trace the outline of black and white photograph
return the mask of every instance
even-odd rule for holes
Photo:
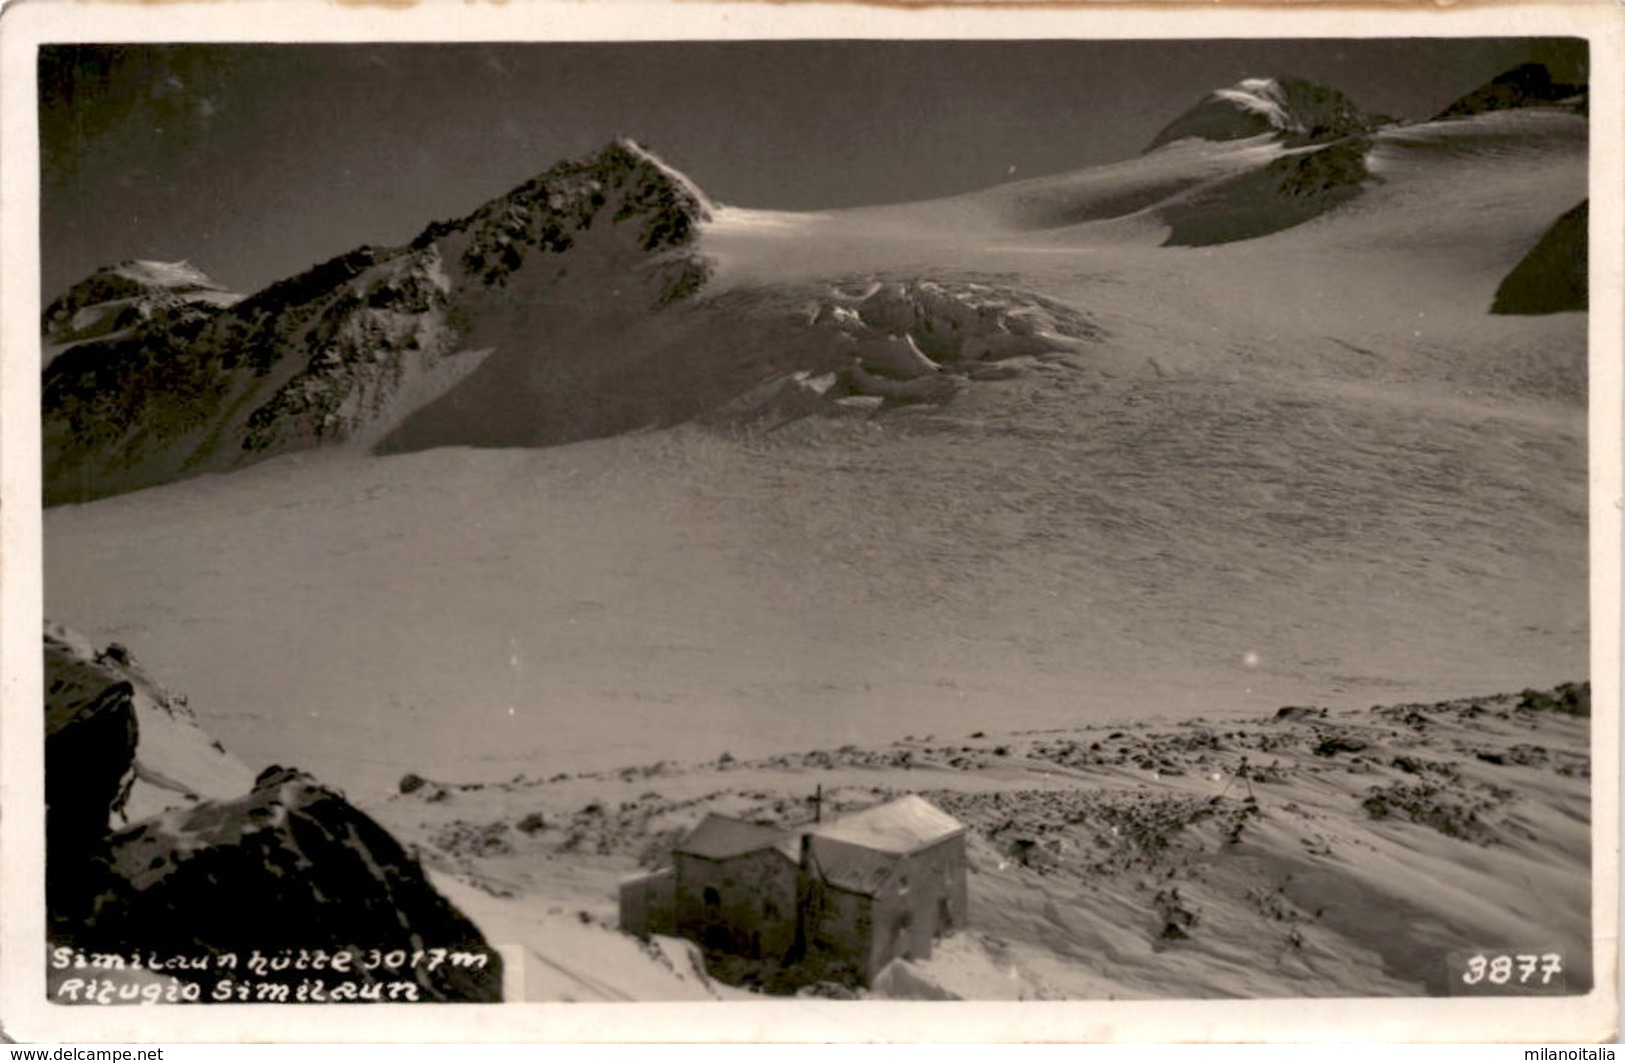
[[[1617,440],[1618,343],[1598,354],[1596,270],[1618,281],[1617,187],[1600,246],[1591,204],[1599,149],[1618,150],[1617,69],[1595,145],[1591,109],[1600,35],[1555,19],[1535,33],[1200,34],[870,33],[550,36],[368,40],[51,38],[30,49],[31,107],[38,247],[8,241],[8,291],[6,364],[38,389],[7,395],[7,508],[34,507],[39,600],[7,607],[8,640],[44,665],[7,663],[6,738],[40,766],[25,804],[9,755],[6,826],[35,815],[42,855],[5,864],[39,871],[26,951],[4,956],[51,1022],[150,1021],[172,1031],[230,1005],[265,1026],[350,1004],[373,1026],[480,1012],[434,1005],[620,1005],[797,1004],[867,1015],[896,1002],[1087,1005],[1427,1000],[1455,1016],[1546,1005],[1589,1021],[1544,1036],[1609,1037],[1616,986],[1617,630],[1617,533],[1615,458],[1598,460],[1597,430]]]

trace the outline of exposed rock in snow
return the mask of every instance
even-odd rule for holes
[[[47,624],[44,637],[47,678],[48,722],[48,730],[53,732],[70,720],[77,725],[81,708],[118,691],[115,701],[128,709],[132,722],[129,776],[119,800],[108,805],[114,826],[208,798],[221,799],[239,794],[252,785],[253,773],[200,729],[186,700],[150,679],[127,649],[115,643],[99,651],[79,634],[59,625]],[[100,826],[106,830],[110,825],[105,816]]]
[[[1151,141],[1148,152],[1187,137],[1221,141],[1273,134],[1294,145],[1322,143],[1371,131],[1380,121],[1363,113],[1338,90],[1297,78],[1248,78],[1230,87],[1216,90],[1163,129]]]
[[[138,724],[132,703],[133,689],[127,681],[84,686],[49,677],[45,709],[47,837],[47,887],[53,911],[87,908],[96,893],[95,880],[82,871],[102,850],[112,817],[123,812],[135,777]]]
[[[277,983],[292,989],[307,980],[332,999],[499,1001],[503,966],[477,929],[428,883],[417,863],[390,834],[335,792],[296,770],[274,767],[236,787],[246,770],[198,730],[181,700],[153,684],[117,643],[98,653],[84,639],[58,626],[46,631],[47,903],[54,993],[78,976],[80,984],[57,999],[76,1001],[85,976],[127,979],[153,957],[188,959],[153,983],[194,982],[198,1000],[240,1002],[238,995],[216,996],[223,978],[241,985]],[[349,966],[277,967],[256,970],[253,957],[292,959],[350,954]],[[76,962],[78,952],[120,957],[116,969]],[[142,806],[154,812],[124,828],[112,828]],[[144,783],[153,793],[134,797],[131,788]]]
[[[1505,278],[1496,292],[1491,312],[1505,314],[1539,314],[1588,309],[1588,203],[1587,199],[1562,215]]]
[[[667,252],[691,241],[697,225],[711,218],[713,206],[689,179],[634,142],[622,138],[591,158],[577,162],[563,162],[459,222],[432,226],[419,237],[414,246],[455,233],[467,233],[470,238],[461,258],[462,266],[488,286],[504,284],[510,274],[521,268],[531,250],[558,253],[569,251],[581,234],[588,230],[601,212],[613,207],[610,217],[615,225],[636,218],[638,247],[645,253]],[[672,277],[661,299],[668,301],[683,297],[703,283],[703,276],[685,270]],[[689,269],[703,270],[696,262]]]
[[[1211,185],[1159,207],[1157,212],[1171,227],[1165,243],[1176,246],[1198,246],[1252,239],[1296,226],[1331,211],[1359,195],[1372,178],[1366,159],[1373,145],[1368,137],[1351,137],[1328,145],[1288,153],[1254,172]]]
[[[1504,73],[1455,101],[1437,115],[1436,119],[1463,118],[1499,110],[1536,106],[1563,106],[1582,112],[1586,111],[1588,87],[1584,84],[1568,84],[1554,81],[1551,71],[1543,64],[1530,62]]]
[[[42,335],[47,346],[47,360],[65,346],[149,327],[166,327],[186,320],[203,318],[244,298],[224,287],[187,261],[169,262],[133,260],[99,270],[51,302],[42,315]]]
[[[416,861],[382,828],[337,793],[297,770],[273,767],[261,773],[251,793],[233,800],[205,802],[143,821],[109,839],[110,892],[74,931],[77,945],[101,951],[149,951],[247,957],[321,950],[358,955],[402,953],[402,961],[359,972],[310,972],[332,993],[345,983],[411,983],[416,992],[405,999],[496,1002],[501,999],[501,961],[476,927],[426,881]],[[478,958],[473,965],[434,958],[433,950],[455,950]],[[251,982],[254,974],[240,968],[238,977]]]
[[[458,336],[445,320],[450,282],[442,268],[438,250],[434,245],[378,264],[349,284],[337,298],[327,303],[305,335],[312,352],[308,364],[247,419],[242,445],[246,451],[276,452],[325,441],[341,442],[361,432],[388,410],[391,402],[413,379],[432,371],[442,359],[456,352]]]

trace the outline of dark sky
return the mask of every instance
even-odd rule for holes
[[[1535,57],[1564,79],[1584,76],[1584,45],[1576,41],[1387,40],[932,42],[850,41],[555,44],[56,46],[41,50],[43,296],[46,300],[100,266],[129,258],[189,259],[225,284],[246,292],[364,243],[403,244],[431,220],[460,216],[564,158],[586,154],[621,134],[639,138],[724,203],[786,209],[846,206],[925,198],[1127,158],[1208,91],[1250,76],[1293,74],[1340,88],[1366,109],[1402,118],[1425,117],[1506,69]]]

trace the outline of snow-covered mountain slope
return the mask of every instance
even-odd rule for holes
[[[442,392],[480,365],[482,337],[505,324],[525,328],[523,305],[512,315],[518,290],[547,302],[589,299],[604,312],[605,287],[624,292],[632,317],[687,294],[704,279],[699,262],[667,253],[687,243],[709,207],[689,182],[634,143],[620,140],[588,160],[559,165],[463,219],[430,225],[408,248],[361,248],[262,290],[221,312],[70,349],[50,364],[43,381],[46,501],[93,498],[209,471],[224,471],[286,451],[374,440],[405,411]],[[586,260],[594,260],[587,284],[567,279]]]
[[[360,248],[212,314],[197,313],[76,348],[46,370],[45,465],[47,502],[85,500],[323,445],[401,452],[447,445],[554,445],[701,419],[742,421],[953,399],[970,387],[1025,372],[1023,359],[1074,354],[1105,335],[1083,302],[1056,309],[1043,288],[976,279],[995,256],[1017,255],[1014,273],[1026,278],[1038,253],[1113,254],[1117,268],[1134,268],[1145,248],[1234,244],[1282,232],[1335,244],[1397,238],[1425,259],[1445,240],[1456,271],[1466,263],[1459,243],[1493,244],[1497,283],[1539,237],[1522,226],[1525,206],[1550,221],[1562,207],[1544,200],[1544,186],[1565,183],[1582,197],[1586,120],[1566,109],[1509,109],[1431,124],[1379,128],[1339,93],[1294,79],[1251,80],[1221,91],[1158,136],[1154,151],[1120,164],[1025,181],[940,201],[799,215],[718,206],[673,167],[628,140],[581,161],[564,163],[460,220],[431,225],[407,248]],[[914,293],[906,322],[870,298],[880,284]],[[1473,217],[1443,199],[1477,202],[1494,213]],[[205,282],[176,266],[171,286]],[[1220,112],[1240,118],[1221,130],[1208,119]]]
[[[48,585],[55,612],[113,638],[132,625],[165,628],[142,642],[217,705],[242,706],[223,734],[237,747],[284,742],[285,685],[339,734],[367,735],[381,696],[415,721],[319,768],[378,780],[430,734],[462,763],[599,762],[640,747],[625,718],[664,719],[699,746],[816,741],[830,729],[889,734],[893,717],[1061,713],[1074,704],[1183,706],[1309,696],[1372,700],[1394,682],[1421,698],[1570,678],[1585,671],[1584,316],[1512,317],[1488,313],[1502,280],[1585,190],[1586,123],[1569,112],[1530,108],[1381,131],[1370,138],[1364,192],[1309,221],[1234,243],[1163,247],[1183,211],[1246,197],[1231,182],[1314,151],[1262,141],[1180,141],[1125,164],[927,204],[797,216],[715,206],[630,149],[620,156],[628,186],[662,189],[683,229],[676,250],[593,200],[591,163],[566,168],[391,257],[370,252],[262,292],[219,318],[252,323],[267,346],[231,349],[249,365],[281,335],[322,353],[224,377],[247,399],[216,399],[264,455],[352,432],[400,455],[385,463],[307,461],[49,514]],[[542,688],[570,723],[476,750],[456,714],[521,710]],[[695,418],[712,429],[528,454],[402,454],[447,444],[565,443]],[[200,419],[194,469],[230,468],[242,447]],[[208,690],[214,641],[254,647],[227,689]],[[88,446],[72,468],[124,475]],[[423,370],[390,392],[392,358]],[[661,301],[700,269],[709,275],[697,293]],[[155,478],[173,447],[137,467]],[[206,557],[212,577],[176,580]],[[290,679],[284,653],[308,665]]]
[[[802,215],[723,208],[705,229],[702,250],[714,261],[712,285],[840,274],[843,262],[857,259],[894,270],[1005,251],[1088,252],[1092,258],[1137,259],[1140,248],[1238,243],[1281,232],[1272,249],[1317,242],[1373,244],[1400,237],[1408,251],[1426,250],[1414,226],[1450,243],[1441,257],[1447,262],[1469,242],[1490,250],[1503,276],[1540,233],[1526,228],[1525,212],[1546,213],[1542,228],[1564,209],[1563,195],[1584,196],[1588,135],[1586,118],[1558,108],[1511,109],[1465,119],[1380,128],[1377,132],[1301,147],[1288,146],[1270,134],[1222,142],[1186,137],[1134,159],[1092,169],[1019,181],[956,197],[911,204]],[[1494,212],[1474,215],[1457,202]],[[1507,240],[1522,247],[1508,258]],[[1178,269],[1175,259],[1151,259]],[[1488,294],[1473,309],[1487,306]]]
[[[1575,114],[1536,108],[1383,131],[1371,137],[1366,191],[1311,220],[1245,241],[1168,248],[1169,204],[1051,229],[1010,222],[1009,203],[1056,218],[1103,187],[1071,175],[928,204],[795,216],[711,206],[673,259],[597,221],[566,254],[533,251],[497,285],[459,281],[485,311],[467,326],[478,368],[400,419],[381,441],[389,460],[353,452],[301,459],[47,513],[47,583],[53,613],[112,638],[134,624],[154,659],[232,715],[215,729],[237,749],[299,747],[302,727],[320,726],[321,748],[302,761],[355,787],[384,785],[427,745],[459,775],[771,749],[998,720],[1033,724],[1112,711],[1174,713],[1312,699],[1351,705],[1562,681],[1587,673],[1585,316],[1490,314],[1499,283],[1586,189],[1586,124]],[[1238,156],[1294,157],[1280,144],[1180,142],[1109,171],[1109,187]],[[624,434],[585,446],[493,451],[435,444],[569,442],[690,419],[687,430]],[[464,263],[472,238],[463,230],[430,237],[445,263]],[[710,273],[699,292],[657,305],[697,261]],[[209,678],[221,645],[250,647],[229,677]],[[482,221],[484,247],[507,231]]]

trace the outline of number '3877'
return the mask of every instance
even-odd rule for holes
[[[1460,975],[1461,982],[1469,987],[1486,984],[1497,986],[1521,985],[1550,986],[1561,981],[1563,970],[1562,954],[1553,952],[1541,953],[1481,952],[1465,957],[1464,968]]]

